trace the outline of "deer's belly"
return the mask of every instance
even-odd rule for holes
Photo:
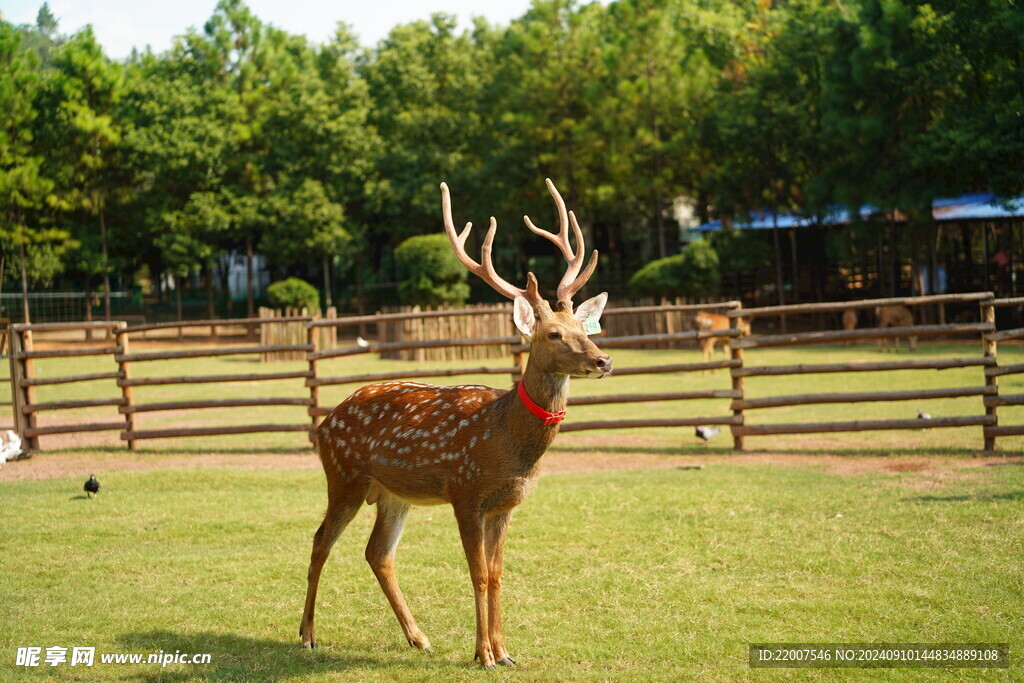
[[[537,477],[516,477],[509,480],[485,496],[482,502],[483,512],[494,513],[507,511],[517,506],[525,500],[536,484]]]
[[[367,504],[373,504],[385,497],[392,497],[409,504],[418,506],[441,505],[451,502],[440,496],[438,490],[427,487],[416,486],[413,482],[386,482],[375,479],[371,484],[366,497]]]

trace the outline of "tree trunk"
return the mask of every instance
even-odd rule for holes
[[[330,265],[330,261],[327,254],[323,254],[323,273],[324,283],[325,303],[325,307],[330,308],[333,304],[331,290]]]
[[[785,305],[785,297],[783,287],[783,274],[781,256],[780,232],[778,227],[777,216],[777,209],[773,202],[772,212],[773,228],[772,227],[774,250],[775,268],[777,295],[778,305]],[[786,315],[781,315],[780,320],[781,333],[786,333]],[[773,186],[773,195],[774,193],[774,184]]]
[[[84,288],[84,309],[85,319],[88,323],[93,321],[91,298],[92,291],[91,286],[91,281],[87,277]],[[85,336],[87,341],[91,341],[93,338],[93,329],[85,329]]]
[[[104,298],[104,313],[106,322],[111,320],[111,295],[108,261],[107,233],[105,223],[105,212],[101,205],[99,216],[101,231]]]
[[[246,253],[247,281],[246,285],[247,293],[247,317],[251,318],[255,317],[254,296],[254,279],[253,256],[253,246],[251,236],[247,235],[245,243]]]
[[[791,280],[793,282],[792,299],[793,303],[799,303],[800,299],[799,292],[799,280],[798,257],[796,227],[789,229],[790,248],[791,256],[791,271],[792,275]]]
[[[212,259],[206,263],[207,273],[206,281],[208,312],[208,319],[216,319],[215,297],[214,276],[214,269]]]
[[[23,310],[23,321],[26,325],[30,323],[30,315],[28,297],[26,262],[24,244],[19,244],[19,251],[21,275]]]
[[[363,286],[363,280],[361,260],[357,258],[354,268],[356,295],[356,308],[357,312],[360,316],[365,315],[365,310]],[[367,327],[365,323],[361,323],[359,327],[359,335],[365,339],[367,335]]]
[[[177,321],[181,323],[183,319],[182,302],[182,293],[181,291],[182,279],[178,274],[174,274],[174,282],[176,294],[177,308]],[[183,337],[183,327],[178,327],[178,333],[179,339]]]

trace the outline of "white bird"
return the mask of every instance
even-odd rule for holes
[[[360,336],[358,336],[356,340],[356,345],[363,348],[367,348],[371,345],[369,342]]]
[[[714,426],[695,426],[695,435],[700,438],[706,443],[710,441],[714,437],[719,434],[721,430],[720,427]]]
[[[924,420],[928,420],[932,419],[932,416],[928,413],[924,412],[919,409],[917,412],[918,414],[918,419]]]
[[[0,464],[8,460],[13,460],[25,454],[21,447],[22,441],[18,435],[11,430],[6,430],[7,441],[0,448]]]

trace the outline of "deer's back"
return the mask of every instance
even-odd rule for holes
[[[394,382],[367,385],[358,390],[334,409],[317,430],[317,441],[321,459],[329,478],[334,474],[344,482],[357,480],[370,483],[369,503],[385,492],[414,504],[439,504],[449,502],[455,492],[474,483],[477,488],[489,477],[487,453],[493,452],[499,440],[495,404],[507,391],[474,385],[436,386],[412,382]]]
[[[878,307],[876,311],[879,321],[879,327],[896,326],[896,327],[913,326],[914,324],[913,314],[908,307],[901,305],[892,305],[886,306]]]

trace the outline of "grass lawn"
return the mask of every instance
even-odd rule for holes
[[[174,470],[105,473],[99,500],[84,499],[79,478],[0,483],[5,516],[0,541],[0,680],[17,676],[125,680],[475,680],[887,680],[1024,678],[1020,660],[1024,645],[1024,468],[1016,464],[966,469],[940,483],[923,481],[912,472],[841,476],[814,465],[791,467],[723,462],[698,470],[672,469],[549,475],[516,514],[506,552],[504,632],[519,669],[481,672],[473,665],[474,623],[468,575],[450,508],[414,508],[398,555],[398,575],[413,612],[436,649],[431,656],[409,648],[362,555],[374,512],[365,507],[336,546],[324,571],[317,614],[319,650],[299,649],[298,636],[310,542],[325,501],[323,474],[314,471]],[[1011,670],[749,670],[746,644],[758,642],[1010,642]],[[95,646],[98,652],[210,652],[209,666],[105,665],[18,670],[14,665],[17,646]]]
[[[322,472],[288,464],[280,470],[207,468],[124,471],[104,465],[100,500],[82,497],[82,477],[0,482],[5,513],[0,542],[0,681],[14,676],[167,680],[456,680],[490,678],[529,680],[728,680],[743,679],[913,680],[950,677],[949,671],[840,669],[748,670],[748,642],[1010,642],[1012,669],[953,671],[953,678],[1024,679],[1019,660],[1024,637],[1024,469],[1018,459],[962,464],[982,447],[981,427],[917,431],[750,437],[747,446],[759,455],[733,458],[727,431],[706,447],[695,440],[691,428],[608,430],[564,434],[555,441],[553,458],[660,458],[663,469],[677,454],[707,461],[706,468],[549,474],[516,514],[506,553],[504,604],[506,638],[519,669],[481,673],[471,662],[474,639],[473,606],[466,567],[450,508],[418,508],[412,512],[399,553],[399,579],[420,625],[436,647],[433,656],[409,648],[362,555],[374,512],[365,507],[335,548],[320,587],[316,652],[297,647],[310,543],[326,501]],[[981,368],[747,378],[746,396],[983,386]],[[915,417],[918,407],[937,417],[982,414],[981,397],[896,403],[836,404],[747,411],[748,424]],[[316,465],[302,434],[285,433],[145,441],[131,462],[200,454],[307,454],[294,460]],[[209,652],[209,666],[113,665],[20,670],[14,664],[18,646],[95,646],[98,653]],[[872,345],[753,350],[745,356],[749,365],[979,356],[978,344],[926,344],[915,354],[879,354]],[[140,414],[138,428],[306,422],[303,407],[185,411]],[[573,396],[730,387],[729,374],[721,371],[573,381]],[[136,387],[139,403],[250,396],[309,396],[300,380],[257,383]],[[567,420],[729,415],[729,399],[573,407]],[[304,362],[260,363],[247,356],[133,364],[133,377],[271,372],[305,369]],[[58,477],[91,460],[108,464],[125,452],[116,432],[41,439],[50,455],[3,469],[78,459]],[[39,387],[38,402],[120,396],[110,381]],[[415,364],[360,357],[322,362],[324,376],[412,369]],[[617,368],[697,361],[700,352],[613,350]],[[69,358],[37,361],[38,377],[114,370],[111,359]],[[116,420],[115,408],[45,412],[41,424]],[[887,468],[851,467],[840,473],[826,463],[837,452],[848,464],[872,460],[861,455],[904,455]],[[506,376],[466,376],[439,381],[508,386]],[[335,405],[356,387],[323,387],[320,405]],[[1024,346],[1001,345],[1000,364],[1024,363]],[[902,463],[922,457],[948,473],[935,478]],[[1024,424],[1024,407],[1000,407],[1000,424]],[[1003,393],[1024,393],[1024,375],[999,378]],[[1019,454],[1024,437],[1000,438],[1000,450]],[[778,464],[790,453],[805,454],[799,463]]]

